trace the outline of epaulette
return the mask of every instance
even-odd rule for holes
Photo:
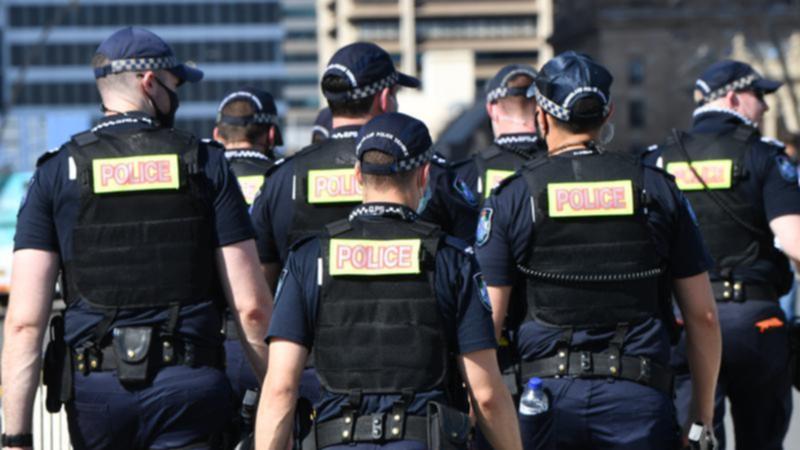
[[[62,147],[57,147],[52,149],[51,149],[46,152],[39,157],[36,162],[36,167],[38,168],[48,160],[52,158],[58,154]]]
[[[204,144],[205,144],[210,147],[213,147],[225,150],[225,148],[223,144],[213,139],[208,138],[204,138],[199,141]]]
[[[290,252],[294,252],[296,251],[302,246],[306,243],[309,242],[314,239],[318,237],[317,236],[312,234],[313,235],[308,235],[304,237],[302,237],[297,240],[289,246],[289,250]]]
[[[438,165],[445,167],[449,164],[448,160],[442,155],[438,152],[434,152],[431,156],[431,162]]]
[[[456,249],[465,254],[470,255],[474,255],[474,248],[465,241],[459,238],[449,235],[445,235],[444,240],[445,244]]]
[[[651,145],[646,148],[646,152],[652,152],[658,149],[659,146],[656,144],[652,144],[654,145]]]
[[[281,158],[275,161],[274,161],[272,166],[268,168],[264,175],[268,177],[272,174],[287,161],[294,157],[294,155],[290,156],[289,156]]]
[[[785,143],[777,139],[771,138],[772,137],[761,136],[760,140],[765,143],[768,144],[778,147],[782,149],[786,147]]]

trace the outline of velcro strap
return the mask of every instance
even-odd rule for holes
[[[636,382],[659,390],[668,395],[672,394],[673,375],[670,369],[643,357],[622,356],[619,360],[610,358],[610,353],[579,352],[574,351],[569,353],[569,363],[566,370],[560,370],[563,365],[563,359],[555,356],[522,363],[523,380],[533,377],[544,378],[562,376],[572,376],[578,378],[616,378]]]
[[[739,281],[715,281],[711,283],[714,296],[718,302],[743,302],[748,300],[767,301],[777,301],[778,297],[773,285],[762,283],[747,283]]]
[[[376,443],[403,440],[412,440],[427,443],[427,419],[417,416],[406,416],[404,424],[398,424],[394,417],[398,416],[391,413],[378,413],[376,414],[360,416],[356,418],[354,428],[349,417],[333,419],[316,425],[316,448],[322,449],[328,446],[364,442]],[[402,420],[401,416],[398,420]]]

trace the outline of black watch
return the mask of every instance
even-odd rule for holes
[[[33,437],[31,433],[23,433],[21,434],[2,434],[2,447],[33,447]]]

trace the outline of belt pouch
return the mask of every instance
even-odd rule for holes
[[[428,432],[428,449],[455,450],[461,450],[466,449],[469,436],[470,428],[469,417],[461,411],[436,402],[429,402],[427,408]]]
[[[149,355],[152,342],[153,329],[149,327],[125,327],[123,328],[114,328],[113,333],[112,344],[117,360],[117,375],[120,382],[124,384],[140,384],[148,381],[151,372]]]

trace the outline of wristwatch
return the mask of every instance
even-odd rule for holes
[[[19,434],[10,434],[12,435],[4,434],[1,435],[2,447],[32,447],[33,441],[33,437],[31,433],[23,433]]]

